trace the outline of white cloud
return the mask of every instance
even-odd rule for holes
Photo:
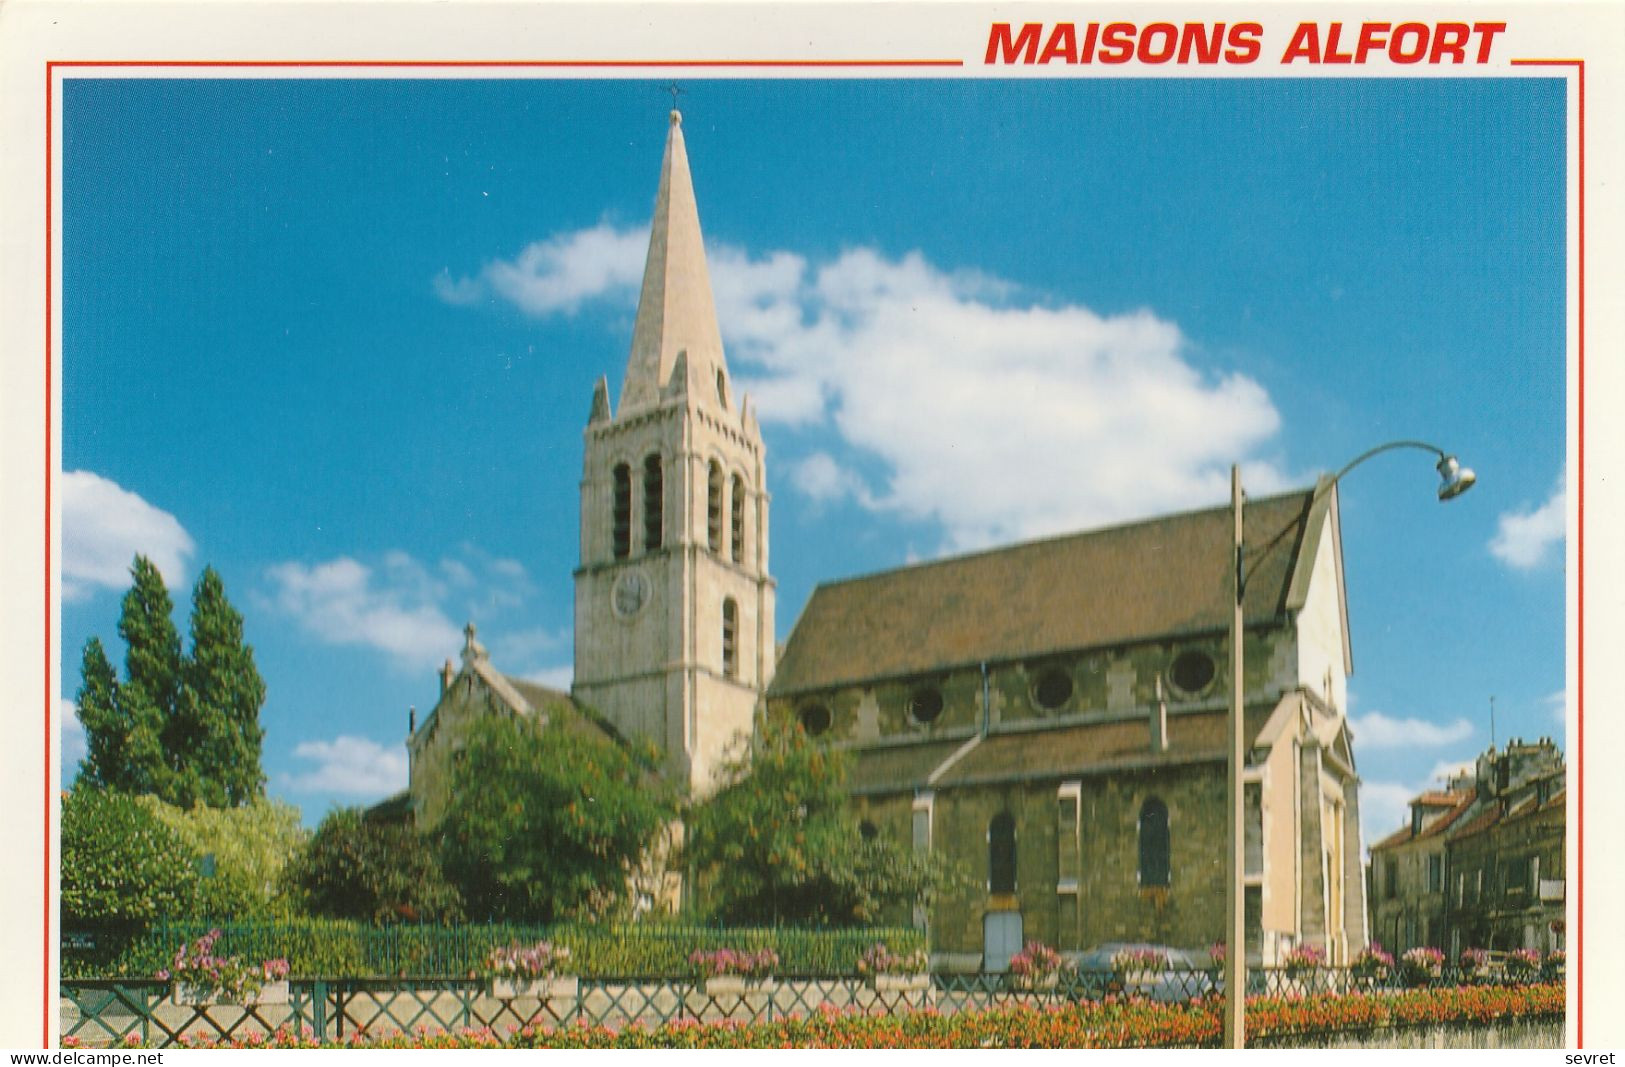
[[[1534,509],[1503,513],[1498,520],[1498,532],[1488,545],[1492,554],[1511,567],[1523,570],[1533,569],[1546,560],[1552,547],[1561,543],[1566,535],[1566,476],[1561,475],[1546,502]]]
[[[311,770],[283,778],[288,791],[302,793],[326,793],[360,797],[381,797],[406,789],[408,782],[408,759],[404,745],[386,747],[364,737],[342,735],[331,740],[314,740],[301,742],[294,747],[295,758],[315,763]]]
[[[573,681],[573,666],[566,665],[544,669],[524,675],[524,679],[549,688],[568,693]]]
[[[573,632],[567,627],[559,630],[540,626],[493,635],[489,647],[495,662],[499,664],[521,664],[532,663],[549,658],[560,651],[569,649]]]
[[[399,568],[386,565],[383,575],[351,558],[344,557],[312,565],[290,562],[273,566],[267,574],[275,589],[273,604],[296,620],[309,632],[329,644],[366,646],[385,652],[406,667],[430,667],[460,647],[460,630],[436,604],[424,598],[422,589],[388,584]]]
[[[348,556],[311,564],[294,561],[277,564],[268,570],[271,606],[297,621],[308,633],[330,644],[371,648],[389,655],[402,669],[429,669],[456,655],[463,643],[462,626],[468,619],[483,623],[522,603],[533,587],[523,566],[465,543],[456,554],[429,565],[402,551],[387,552],[374,567]],[[537,651],[557,649],[556,633],[529,630],[500,636],[496,648],[522,661]]]
[[[71,777],[77,773],[77,766],[88,754],[87,739],[74,702],[64,698],[59,698],[59,711],[61,727],[60,742],[60,761],[62,769]]]
[[[187,572],[186,562],[195,550],[192,538],[173,515],[146,502],[143,498],[90,471],[64,471],[60,481],[62,506],[62,596],[69,600],[83,599],[98,589],[124,590],[130,583],[130,566],[135,554],[144,554],[154,563],[171,589],[183,587]]]
[[[1568,694],[1566,687],[1550,694],[1543,698],[1541,702],[1547,711],[1552,720],[1561,725],[1567,726]]]
[[[1409,802],[1423,790],[1397,782],[1362,781],[1359,788],[1361,830],[1366,848],[1406,825],[1409,818]]]
[[[1442,788],[1453,778],[1465,773],[1475,772],[1476,766],[1476,759],[1469,758],[1458,760],[1443,760],[1436,762],[1429,773],[1428,782],[1429,787]]]
[[[830,502],[850,495],[868,504],[870,498],[861,479],[851,472],[840,467],[830,455],[822,451],[812,453],[790,467],[790,482],[806,496],[817,502]]]
[[[445,302],[459,306],[476,303],[492,293],[535,315],[574,312],[584,302],[618,290],[635,295],[640,279],[648,241],[648,229],[619,230],[605,223],[595,227],[529,244],[513,261],[492,261],[474,277],[453,279],[446,271],[434,279],[434,291]]]
[[[1363,780],[1359,787],[1361,827],[1366,848],[1409,824],[1411,801],[1424,792],[1443,789],[1449,779],[1464,772],[1472,772],[1477,764],[1474,758],[1456,760],[1447,759],[1436,761],[1425,779],[1412,783]],[[1357,742],[1357,747],[1365,747],[1361,737]]]
[[[1413,718],[1392,718],[1376,710],[1363,715],[1351,717],[1349,721],[1358,749],[1377,749],[1435,747],[1456,743],[1470,737],[1474,729],[1471,722],[1463,718],[1444,724]]]
[[[453,279],[448,271],[443,271],[433,279],[433,287],[437,296],[446,303],[459,306],[473,305],[486,298],[487,294],[486,288],[478,278],[469,278]]]
[[[1178,326],[1146,310],[1110,315],[1022,294],[1010,283],[970,271],[944,271],[917,253],[896,259],[859,247],[819,265],[784,250],[753,258],[738,248],[715,246],[708,251],[719,318],[737,378],[765,422],[832,430],[840,442],[790,466],[795,484],[817,500],[848,493],[868,508],[941,523],[953,548],[1021,538],[1224,500],[1231,461],[1246,460],[1251,491],[1261,494],[1283,486],[1287,479],[1260,451],[1279,429],[1280,417],[1262,385],[1247,377],[1199,368]],[[489,264],[482,274],[495,292],[535,315],[569,312],[595,297],[634,303],[648,230],[600,226],[532,244],[514,261]],[[872,485],[854,473],[859,463],[882,472]]]

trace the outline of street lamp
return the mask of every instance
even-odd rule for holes
[[[1227,878],[1226,882],[1227,926],[1224,978],[1225,998],[1224,1032],[1226,1048],[1245,1048],[1245,1010],[1246,950],[1244,871],[1245,810],[1242,778],[1245,758],[1243,627],[1243,600],[1246,577],[1243,564],[1243,496],[1238,465],[1232,465],[1231,475],[1234,560],[1232,616],[1230,630],[1231,662],[1231,702],[1228,726],[1229,744],[1227,795],[1229,807]],[[1440,502],[1454,499],[1473,485],[1477,478],[1471,469],[1462,467],[1455,457],[1428,443],[1412,440],[1397,440],[1381,444],[1357,456],[1329,478],[1317,485],[1310,501],[1311,505],[1355,467],[1382,452],[1404,448],[1424,450],[1438,457],[1436,468],[1442,480],[1436,491]]]

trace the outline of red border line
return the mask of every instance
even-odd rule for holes
[[[177,60],[124,61],[118,60],[55,61],[47,66],[104,67],[169,67],[186,68],[209,67],[284,68],[533,68],[540,69],[689,68],[698,67],[721,68],[906,68],[963,67],[963,59],[860,59],[838,60],[737,59],[676,60],[439,60],[394,61],[378,60],[271,60],[237,61]]]
[[[1577,339],[1578,359],[1577,382],[1577,416],[1576,541],[1577,691],[1575,695],[1577,731],[1574,747],[1576,764],[1577,812],[1576,839],[1577,868],[1573,879],[1576,907],[1576,988],[1575,1020],[1576,1047],[1583,1048],[1584,901],[1583,880],[1584,850],[1584,594],[1585,528],[1584,524],[1585,484],[1585,236],[1585,61],[1581,59],[1512,59],[1512,66],[1571,66],[1576,69],[1578,84],[1577,117],[1577,263]]]
[[[53,74],[49,62],[46,68],[45,290],[46,300],[45,331],[45,431],[44,602],[45,768],[43,820],[44,832],[42,969],[44,997],[42,1049],[52,1047],[50,1030],[52,977],[50,964],[53,905],[51,890],[52,790],[51,762],[52,746],[52,609],[51,502],[53,467],[53,379],[52,320],[53,296],[52,277],[53,143]]]
[[[691,67],[736,68],[964,68],[964,60],[913,60],[240,60],[46,60],[45,67],[45,686],[44,935],[41,959],[44,996],[40,1047],[50,1049],[50,918],[50,804],[54,787],[50,778],[50,668],[50,492],[55,463],[52,448],[52,385],[54,381],[52,338],[52,204],[55,67],[111,68],[154,67],[188,68],[219,67],[286,68],[433,68],[439,70],[494,68],[560,70],[571,68],[668,68]],[[1578,478],[1576,482],[1576,629],[1575,758],[1576,803],[1575,938],[1576,945],[1575,988],[1575,1047],[1584,1049],[1584,889],[1586,761],[1586,683],[1586,410],[1586,60],[1579,58],[1513,58],[1512,67],[1573,67],[1578,73],[1579,88],[1578,245],[1578,415],[1575,430],[1578,441]]]

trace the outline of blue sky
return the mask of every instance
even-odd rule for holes
[[[1528,80],[685,80],[684,124],[731,370],[757,400],[767,444],[781,640],[816,582],[990,544],[1225,501],[1232,459],[1255,494],[1305,483],[1381,440],[1417,436],[1457,452],[1481,477],[1475,491],[1441,507],[1426,456],[1402,452],[1373,460],[1341,487],[1355,672],[1350,685],[1369,841],[1398,825],[1403,797],[1488,745],[1491,695],[1501,741],[1564,731],[1564,83]],[[63,700],[74,699],[82,644],[95,634],[121,659],[115,624],[132,552],[156,558],[182,607],[203,564],[221,571],[267,680],[265,765],[272,793],[300,805],[312,823],[332,804],[365,803],[405,785],[406,707],[434,704],[438,662],[456,653],[470,617],[504,671],[568,684],[582,432],[595,378],[620,388],[670,101],[656,80],[68,80],[64,105]],[[70,721],[67,756],[84,749]]]

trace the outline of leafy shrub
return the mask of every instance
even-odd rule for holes
[[[426,839],[409,825],[369,821],[358,808],[337,809],[325,816],[306,849],[291,862],[287,870],[287,882],[315,914],[331,918],[360,919],[379,923],[456,920],[463,916],[461,896],[443,875],[437,855]]]
[[[692,809],[687,820],[687,855],[698,875],[699,893],[707,918],[727,924],[870,924],[926,904],[956,879],[941,857],[921,857],[885,836],[867,840],[859,833],[846,785],[850,760],[846,753],[827,748],[808,738],[799,723],[770,715],[759,722],[751,751],[727,764],[725,786]]]
[[[854,960],[879,938],[906,954],[925,950],[924,934],[914,929],[861,928],[842,930],[814,930],[758,928],[728,929],[655,924],[526,926],[510,924],[444,926],[410,925],[373,926],[348,920],[308,919],[285,922],[237,924],[200,921],[164,923],[134,938],[115,957],[95,963],[64,964],[64,977],[148,976],[164,966],[179,942],[194,940],[216,927],[221,930],[219,952],[251,959],[286,958],[297,978],[435,976],[466,978],[479,974],[493,948],[546,941],[571,947],[572,971],[585,977],[667,977],[691,974],[690,955],[724,942],[747,951],[773,950],[781,958],[777,973],[783,976],[833,976],[853,973]]]
[[[451,770],[450,798],[437,830],[446,876],[459,888],[470,915],[499,920],[543,922],[611,916],[625,905],[629,877],[677,812],[668,786],[650,777],[650,766],[635,751],[611,741],[522,718],[499,716],[479,720],[469,727],[462,756]]]
[[[63,799],[61,826],[61,911],[64,928],[123,926],[137,929],[162,918],[195,915],[202,897],[197,854],[170,828],[136,798],[81,785]]]
[[[300,810],[288,804],[258,797],[242,807],[222,808],[200,806],[187,810],[148,795],[138,801],[185,843],[201,862],[199,913],[238,921],[291,917],[296,909],[283,891],[284,868],[299,855],[310,835],[302,828]]]

